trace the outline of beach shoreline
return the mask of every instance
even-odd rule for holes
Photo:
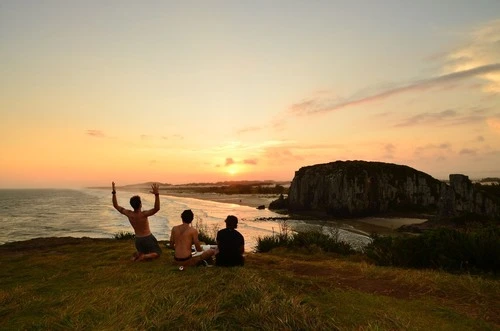
[[[201,193],[197,192],[162,192],[161,195],[165,196],[169,196],[189,198],[212,201],[222,203],[236,204],[255,208],[264,205],[267,210],[271,202],[278,199],[280,195],[240,194]],[[335,222],[346,225],[360,231],[367,233],[391,233],[401,226],[411,224],[419,224],[428,220],[425,218],[399,217],[368,217],[364,218],[344,219],[336,219]]]
[[[280,195],[272,194],[230,194],[210,193],[188,192],[166,192],[164,191],[159,193],[162,196],[168,196],[188,198],[192,198],[202,200],[206,200],[215,202],[224,203],[234,204],[256,208],[260,206],[265,206],[266,210],[271,202],[278,199]]]

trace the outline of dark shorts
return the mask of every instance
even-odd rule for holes
[[[156,253],[160,256],[162,252],[157,240],[152,233],[148,236],[144,237],[136,237],[135,241],[135,245],[138,252],[141,253],[145,254],[152,253]]]

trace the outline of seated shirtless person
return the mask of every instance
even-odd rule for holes
[[[191,226],[192,221],[194,216],[192,210],[186,210],[182,212],[181,216],[183,224],[172,227],[170,239],[170,246],[174,251],[174,259],[177,265],[185,267],[195,265],[201,261],[207,259],[215,254],[215,250],[211,249],[203,251],[200,245],[198,237],[198,231]],[[193,256],[191,250],[192,244],[194,244],[197,252],[203,252],[199,255]]]
[[[116,196],[115,183],[112,181],[112,200],[114,208],[124,215],[128,217],[130,223],[134,229],[135,233],[135,244],[137,251],[133,256],[132,260],[137,261],[144,261],[158,258],[161,254],[161,249],[156,239],[150,230],[148,217],[154,215],[160,210],[159,191],[159,184],[152,184],[152,192],[155,196],[155,203],[153,209],[142,211],[142,203],[139,196],[134,196],[130,198],[130,203],[134,210],[128,210],[118,205]]]

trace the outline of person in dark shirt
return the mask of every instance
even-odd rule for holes
[[[237,216],[229,215],[225,221],[226,225],[225,229],[218,231],[216,239],[218,247],[218,252],[216,256],[216,266],[244,266],[244,259],[243,255],[244,251],[244,237],[236,230],[238,222]]]

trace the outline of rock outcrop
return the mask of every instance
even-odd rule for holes
[[[447,184],[442,194],[439,215],[444,217],[461,215],[467,213],[496,218],[500,217],[500,203],[499,199],[475,187],[467,176],[459,174],[451,174],[449,177],[449,187]]]
[[[499,204],[492,198],[483,193],[476,190],[466,175],[450,175],[450,185],[438,180],[427,174],[407,166],[379,162],[357,161],[337,161],[330,163],[303,167],[296,172],[289,190],[288,199],[280,201],[279,206],[286,202],[289,212],[318,212],[336,216],[365,216],[389,212],[423,212],[446,216],[455,216],[461,213],[468,212],[494,217],[498,217],[500,211]],[[271,204],[270,209],[275,205]]]

